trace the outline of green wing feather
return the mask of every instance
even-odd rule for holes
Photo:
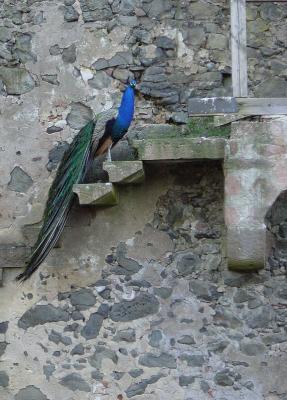
[[[91,154],[93,135],[95,125],[95,121],[89,121],[80,131],[76,136],[64,155],[62,159],[55,178],[49,191],[48,199],[46,205],[43,221],[43,225],[40,232],[32,254],[23,273],[17,276],[15,280],[22,281],[26,281],[45,259],[58,240],[62,232],[70,210],[74,200],[73,185],[82,181],[85,175]]]

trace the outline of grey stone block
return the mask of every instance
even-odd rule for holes
[[[134,299],[135,300],[129,301],[125,300],[115,304],[112,307],[111,313],[110,315],[112,320],[116,322],[126,322],[130,321],[149,316],[158,312],[159,307],[159,303],[157,299],[153,295],[145,294],[141,294]]]
[[[69,314],[65,311],[59,307],[56,307],[50,304],[45,305],[37,305],[32,308],[27,310],[21,317],[18,322],[18,326],[23,329],[27,329],[27,328],[45,324],[49,322],[54,322],[63,321],[67,322],[69,319]]]
[[[79,390],[78,391],[90,392],[90,387],[86,381],[78,374],[77,373],[73,373],[64,377],[60,380],[60,384],[64,386],[73,391]]]
[[[14,68],[0,67],[0,78],[4,81],[6,88],[7,94],[14,95],[20,95],[28,92],[35,88],[35,82],[30,73],[26,69],[22,68]]]
[[[65,21],[69,22],[73,22],[78,20],[79,18],[79,14],[75,9],[73,6],[66,6],[65,8],[64,17]]]
[[[32,385],[30,385],[23,388],[19,390],[19,391],[15,396],[15,400],[49,400],[46,395],[44,395],[40,389]]]
[[[33,184],[33,180],[32,179],[23,169],[17,166],[11,171],[10,176],[10,180],[8,184],[8,188],[13,191],[24,193],[26,193]]]
[[[76,60],[76,48],[75,44],[73,44],[63,50],[62,57],[64,63],[74,63]]]
[[[202,115],[209,114],[219,114],[238,113],[238,105],[234,97],[214,97],[212,98],[190,98],[188,101],[188,111],[189,115],[193,115],[198,114]]]
[[[76,129],[80,129],[93,119],[93,112],[91,108],[80,102],[73,102],[71,105],[71,110],[70,112],[67,116],[67,123],[71,128]]]
[[[145,354],[139,358],[139,364],[150,368],[159,367],[167,368],[171,369],[175,369],[177,366],[176,360],[173,355],[166,353],[162,353],[158,356],[151,353],[147,353]]]

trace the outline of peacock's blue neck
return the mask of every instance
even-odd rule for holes
[[[132,121],[134,112],[134,97],[135,99],[134,89],[130,86],[128,86],[125,91],[122,97],[121,103],[118,111],[118,115],[112,130],[112,138],[118,138],[125,133],[128,129]]]

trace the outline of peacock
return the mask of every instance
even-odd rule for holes
[[[50,188],[43,218],[43,224],[31,255],[27,263],[24,271],[16,277],[16,280],[22,282],[28,279],[37,269],[46,258],[50,251],[56,244],[64,228],[68,215],[75,200],[75,196],[73,192],[73,185],[83,181],[91,163],[94,158],[107,152],[108,154],[107,159],[111,162],[111,149],[125,134],[128,130],[133,118],[134,112],[136,80],[131,80],[124,91],[118,112],[117,117],[107,121],[105,128],[104,133],[100,139],[94,134],[97,118],[87,123],[79,132],[75,137],[67,150],[64,154],[59,166],[56,176]]]

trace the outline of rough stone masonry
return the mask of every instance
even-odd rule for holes
[[[223,399],[284,400],[287,396],[285,373],[286,357],[286,313],[285,262],[279,262],[276,254],[270,258],[271,268],[254,274],[243,275],[227,272],[222,248],[224,235],[222,211],[222,171],[217,164],[202,166],[148,167],[146,183],[135,188],[122,188],[120,206],[106,210],[78,209],[70,220],[60,248],[54,249],[40,271],[21,288],[16,289],[12,279],[17,272],[12,269],[5,269],[5,286],[0,289],[0,400],[93,400],[112,399],[159,400],[169,398],[189,400]],[[3,256],[13,246],[23,257],[35,239],[48,189],[63,153],[79,128],[95,114],[116,108],[123,84],[130,75],[139,80],[141,95],[137,101],[135,122],[142,136],[144,123],[187,123],[186,104],[189,97],[230,95],[231,79],[229,40],[229,7],[226,1],[70,0],[3,0],[0,5],[0,126],[1,132],[0,155],[0,251]],[[283,22],[287,14],[285,3],[247,4],[250,95],[286,97],[286,28]],[[277,219],[274,226],[283,229]]]
[[[85,224],[75,224],[65,230],[61,248],[54,249],[38,273],[17,290],[10,278],[0,292],[1,305],[0,348],[2,357],[0,372],[0,399],[11,400],[82,400],[109,399],[162,400],[171,397],[180,400],[233,399],[279,400],[287,398],[287,388],[285,380],[286,350],[286,274],[279,266],[256,273],[240,274],[227,270],[222,250],[225,231],[223,225],[223,178],[221,166],[216,163],[208,165],[186,163],[163,168],[153,164],[146,169],[147,179],[145,183],[132,188],[124,187],[120,189],[121,202],[119,206],[89,214]],[[84,221],[85,210],[78,210],[78,220]]]

